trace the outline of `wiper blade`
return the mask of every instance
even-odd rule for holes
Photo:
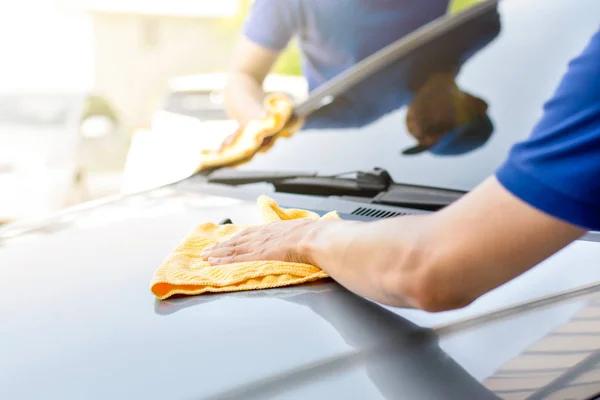
[[[240,185],[254,183],[268,183],[273,185],[276,192],[320,196],[349,196],[366,198],[370,203],[406,207],[434,211],[449,205],[467,192],[458,190],[406,184],[394,182],[386,170],[377,167],[371,171],[357,171],[355,177],[323,176],[310,172],[270,171],[243,171],[232,169],[216,170],[206,178],[208,182],[232,185]]]
[[[372,203],[378,204],[420,209],[425,210],[435,211],[451,204],[468,192],[463,191],[432,187],[393,183],[388,190],[379,194],[373,198]]]
[[[234,185],[239,185],[255,183],[271,183],[282,180],[303,177],[312,177],[317,176],[316,172],[282,171],[260,171],[248,170],[248,171],[229,168],[223,168],[221,169],[215,170],[207,176],[207,181],[211,183]]]
[[[361,183],[354,179],[315,176],[317,177],[304,177],[272,182],[277,192],[324,196],[348,196],[369,198],[369,203],[411,208],[431,211],[435,211],[447,206],[462,197],[466,192],[441,188],[404,184],[394,182],[387,186],[375,183]]]

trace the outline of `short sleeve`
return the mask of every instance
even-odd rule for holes
[[[600,30],[593,37],[581,55],[571,61],[566,73],[552,98],[545,104],[543,116],[534,129],[529,139],[512,147],[508,158],[495,174],[504,187],[519,198],[536,208],[558,218],[590,230],[600,230]]]
[[[276,51],[280,51],[284,49],[297,31],[300,17],[300,8],[297,0],[254,0],[247,18],[243,27],[243,35],[249,40],[263,47]]]

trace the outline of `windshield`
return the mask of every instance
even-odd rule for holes
[[[74,107],[74,101],[73,96],[48,94],[5,94],[0,96],[0,124],[11,124],[33,126],[54,127],[65,126],[68,122]]]
[[[570,60],[581,52],[598,26],[600,3],[596,0],[568,1],[522,0],[501,2],[497,10],[470,23],[459,33],[451,33],[427,45],[405,59],[389,67],[398,71],[399,81],[389,84],[389,92],[374,95],[367,90],[382,74],[369,78],[356,87],[351,96],[342,96],[331,103],[352,106],[358,95],[369,96],[352,115],[359,115],[375,102],[385,102],[391,96],[403,96],[406,100],[403,107],[383,111],[375,120],[363,123],[345,113],[322,124],[321,117],[328,112],[336,113],[336,109],[326,106],[309,118],[304,128],[291,138],[283,138],[268,152],[260,153],[250,162],[237,168],[247,170],[305,170],[328,174],[379,167],[387,169],[396,182],[468,190],[492,174],[501,163],[513,144],[526,138],[541,115],[545,101],[551,96]],[[457,96],[466,96],[473,113],[471,118],[463,119],[453,116],[461,123],[444,124],[444,114],[449,102],[438,96],[446,74],[455,65]],[[421,132],[413,126],[416,118],[429,129],[429,133]],[[408,104],[415,104],[409,114]],[[437,79],[428,79],[437,73]]]

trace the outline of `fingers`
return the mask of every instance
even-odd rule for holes
[[[264,225],[251,227],[225,241],[219,243],[213,247],[204,249],[201,254],[202,258],[213,265],[220,265],[240,262],[266,260],[277,260],[284,261],[288,250],[294,246],[295,242],[293,234],[297,230],[293,227],[299,224],[290,226],[291,221],[279,221]],[[283,226],[287,228],[282,230]]]
[[[227,240],[210,247],[204,249],[201,254],[204,259],[210,261],[210,259],[221,259],[236,256],[240,256],[246,254],[253,253],[259,245],[253,238],[255,233],[253,229],[251,228],[238,234]]]
[[[226,137],[219,147],[219,152],[221,152],[233,144],[238,137],[243,133],[244,127],[240,125],[234,133]]]
[[[238,255],[250,253],[254,251],[252,243],[233,243],[231,244],[223,244],[219,245],[203,250],[201,254],[203,258],[218,258],[227,257],[233,255]]]
[[[465,92],[466,95],[469,102],[472,117],[477,117],[483,115],[487,112],[488,106],[488,104],[482,99]]]
[[[212,265],[222,265],[236,263],[246,262],[253,261],[257,261],[261,260],[260,252],[249,252],[251,253],[239,254],[233,254],[225,256],[219,257],[210,257],[206,260]]]
[[[223,142],[221,144],[218,151],[221,152],[223,151],[233,143],[237,136],[236,134],[232,134],[232,135],[227,136]]]

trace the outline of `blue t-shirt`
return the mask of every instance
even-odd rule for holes
[[[529,139],[513,147],[508,158],[495,175],[505,188],[524,201],[536,208],[558,218],[590,230],[600,230],[600,30],[595,34],[582,54],[573,60],[552,98],[545,104],[543,117],[535,127]]]
[[[255,0],[243,30],[244,36],[251,41],[271,50],[280,51],[284,49],[292,37],[296,38],[302,53],[302,67],[310,91],[372,54],[425,24],[446,13],[449,0]],[[309,123],[327,115],[330,125],[361,126],[406,104],[410,95],[404,88],[405,80],[401,71],[392,67],[378,73],[367,82],[358,85],[336,99],[336,106],[327,106],[311,117]]]

